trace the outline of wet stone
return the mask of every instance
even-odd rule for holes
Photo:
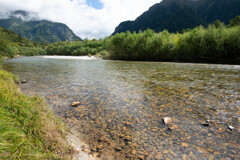
[[[171,124],[172,120],[170,117],[164,117],[163,120],[164,124]]]
[[[25,80],[21,80],[21,83],[24,84],[28,81]]]
[[[145,159],[146,158],[142,155],[138,155],[138,158],[141,160]]]
[[[183,148],[184,147],[188,147],[188,144],[186,143],[182,143]]]
[[[51,60],[47,60],[47,65],[38,65],[38,61],[45,63],[45,59],[32,58],[36,64],[32,61],[25,63],[22,70],[26,70],[28,72],[18,72],[20,65],[9,64],[13,70],[20,78],[28,77],[30,83],[20,85],[22,92],[39,95],[45,98],[49,106],[59,118],[64,118],[68,126],[77,130],[77,135],[83,138],[92,153],[101,153],[101,158],[111,155],[113,159],[122,160],[135,160],[143,158],[151,160],[172,159],[240,159],[239,132],[239,112],[240,92],[239,88],[240,74],[240,67],[235,65],[231,66],[227,65],[183,64],[168,63],[130,62],[98,61],[94,62],[72,61],[66,61],[67,65],[62,66],[62,61]],[[162,117],[173,116],[170,124],[162,123]],[[76,100],[81,101],[81,105],[77,107],[68,107]],[[230,124],[235,127],[231,133],[228,125],[225,124]],[[210,124],[211,127],[204,127],[203,123]],[[48,67],[35,70],[38,66]],[[131,154],[132,150],[136,150],[136,154]],[[146,151],[149,155],[141,153]],[[172,128],[172,133],[167,129]],[[149,84],[147,81],[155,82]],[[46,71],[50,72],[50,77]],[[79,65],[80,62],[85,65]]]
[[[227,127],[231,130],[234,130],[234,127],[230,125]]]
[[[125,136],[125,134],[120,134],[119,136],[120,138],[124,138]]]
[[[123,138],[125,139],[123,140],[128,141],[132,141],[132,137],[131,136],[127,136]]]
[[[160,152],[158,153],[154,156],[156,160],[158,160],[162,159],[162,154]]]
[[[70,105],[73,107],[76,107],[80,105],[80,102],[74,102]]]
[[[210,125],[209,123],[203,123],[203,126],[207,126],[206,127]]]
[[[167,129],[171,131],[175,129],[174,128],[173,126],[169,126],[171,127],[167,127],[169,128]]]
[[[98,151],[99,150],[103,148],[103,145],[101,144],[97,146]]]
[[[120,147],[116,147],[115,149],[117,152],[122,151],[122,148]]]
[[[134,155],[138,152],[136,150],[132,150],[131,153],[133,155]]]

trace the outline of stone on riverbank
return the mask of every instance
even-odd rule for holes
[[[170,117],[165,117],[161,120],[163,120],[164,124],[171,124],[172,120]]]
[[[70,105],[73,107],[76,107],[80,105],[80,102],[74,102]]]
[[[21,80],[21,83],[24,84],[28,81],[25,80]]]
[[[229,129],[232,130],[234,130],[234,127],[230,125],[229,124]]]

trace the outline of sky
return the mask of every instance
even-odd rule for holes
[[[115,28],[122,22],[128,20],[134,20],[144,12],[148,10],[151,6],[157,3],[161,2],[161,0],[0,0],[0,14],[1,18],[5,15],[11,11],[18,10],[23,10],[35,13],[32,15],[38,15],[39,18],[49,20],[55,22],[59,22],[64,23],[70,27],[73,30],[75,34],[84,39],[86,38],[90,39],[97,38],[95,39],[103,38],[107,37],[113,33]]]

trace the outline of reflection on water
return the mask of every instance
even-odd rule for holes
[[[71,60],[43,59],[39,57],[26,57],[11,60],[4,64],[4,68],[9,71],[17,75],[22,79],[28,80],[26,84],[21,84],[20,87],[24,93],[43,96],[57,115],[65,121],[83,137],[85,142],[90,143],[91,151],[97,153],[97,156],[107,159],[106,154],[116,159],[222,159],[240,159],[240,66],[196,64],[162,63],[140,62],[128,62],[93,60]],[[167,116],[172,118],[172,125],[163,125],[162,118]],[[80,101],[81,105],[75,108],[70,105],[74,101]],[[209,126],[202,125],[209,119]],[[229,130],[229,126],[234,126],[233,130]]]

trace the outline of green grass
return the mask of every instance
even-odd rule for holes
[[[28,97],[20,93],[18,86],[16,84],[17,80],[16,76],[9,73],[0,69],[0,159],[44,159],[70,159],[73,151],[68,145],[65,138],[66,134],[64,130],[64,127],[60,121],[55,118],[52,112],[48,109],[46,105],[41,98],[35,97]]]

